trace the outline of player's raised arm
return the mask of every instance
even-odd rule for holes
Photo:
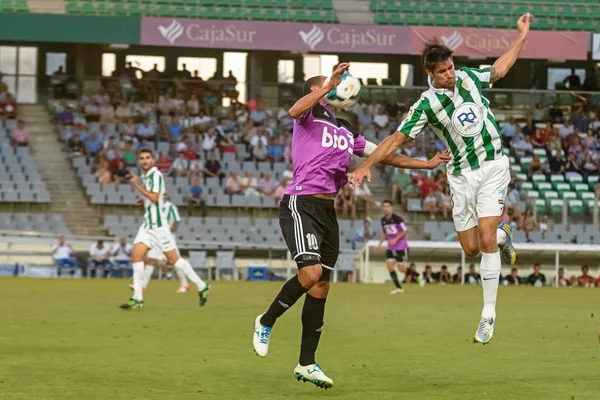
[[[521,16],[520,16],[517,22],[517,28],[519,33],[519,37],[501,57],[496,60],[496,61],[490,69],[489,82],[494,82],[504,77],[512,67],[516,61],[527,40],[528,34],[533,16],[531,13],[527,13]]]
[[[139,181],[139,178],[134,174],[130,172],[130,184],[134,187],[145,197],[153,203],[158,203],[160,194],[159,194],[161,182],[156,182],[153,186],[157,192],[147,190]],[[159,177],[156,179],[159,180],[163,178]]]
[[[349,63],[340,63],[332,75],[329,81],[325,84],[326,77],[322,76],[317,76],[309,79],[305,82],[304,89],[304,96],[301,98],[290,108],[289,113],[292,118],[297,119],[301,118],[311,109],[318,104],[321,99],[340,84],[342,80],[342,74],[349,68]]]

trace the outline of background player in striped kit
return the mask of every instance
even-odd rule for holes
[[[512,232],[509,225],[501,222],[506,194],[510,180],[510,167],[508,158],[503,155],[500,133],[488,100],[482,95],[482,90],[505,75],[514,64],[526,43],[532,17],[529,12],[518,18],[517,25],[519,35],[506,52],[490,68],[478,69],[464,67],[455,71],[452,56],[452,50],[434,40],[426,45],[422,55],[422,65],[428,75],[430,87],[412,107],[396,133],[386,138],[369,159],[360,166],[349,178],[354,185],[359,184],[366,178],[370,180],[370,168],[398,149],[408,137],[414,138],[428,125],[448,146],[452,153],[452,161],[448,165],[448,180],[450,185],[453,217],[457,235],[463,249],[469,257],[482,256],[480,267],[484,299],[484,305],[474,341],[485,344],[493,338],[496,315],[495,309],[502,261],[510,265],[516,263],[516,252],[512,244]]]
[[[408,257],[408,242],[406,237],[408,229],[402,217],[394,213],[391,201],[386,200],[382,202],[382,207],[384,215],[381,219],[382,233],[380,241],[377,250],[381,248],[383,241],[387,239],[386,264],[391,278],[396,288],[389,293],[394,294],[403,293],[403,288],[399,281],[395,268],[397,265],[398,270],[403,273],[412,275],[423,288],[424,282],[420,274],[413,270],[408,269],[405,263]]]
[[[267,357],[271,332],[277,319],[285,313],[302,295],[306,294],[302,315],[302,337],[299,360],[293,374],[299,381],[310,382],[321,388],[333,387],[333,382],[315,361],[315,355],[323,328],[324,313],[331,274],[336,264],[339,251],[339,229],[333,199],[346,183],[349,164],[353,154],[361,156],[370,154],[376,146],[357,133],[347,121],[336,118],[332,109],[322,101],[323,97],[341,82],[343,73],[350,64],[342,63],[335,69],[328,83],[323,75],[309,78],[304,85],[304,96],[288,111],[294,122],[292,142],[293,178],[280,204],[280,224],[285,241],[298,267],[299,273],[287,281],[266,312],[256,317],[253,335],[253,345],[256,355]],[[402,168],[435,168],[449,157],[445,154],[439,154],[429,161],[414,160],[396,153],[386,158],[385,163]]]
[[[166,258],[162,252],[158,249],[153,247],[148,252],[145,263],[143,292],[146,292],[147,288],[155,269],[156,265],[166,262]],[[169,201],[168,193],[164,193],[163,213],[167,216],[167,222],[174,236],[179,226],[181,219],[176,205]],[[180,286],[176,293],[186,293],[189,289],[189,285],[188,280],[184,273],[178,269],[174,268],[177,276],[180,282]],[[172,238],[176,243],[176,237]],[[179,250],[177,246],[177,250],[179,254]]]
[[[145,148],[139,151],[139,164],[142,171],[142,183],[135,174],[130,173],[130,184],[140,192],[144,197],[142,201],[144,208],[144,220],[135,239],[131,258],[133,270],[133,294],[130,300],[119,307],[123,309],[143,308],[144,260],[149,250],[154,247],[160,249],[170,263],[176,268],[181,269],[198,288],[201,307],[206,303],[208,294],[208,286],[198,276],[187,261],[180,256],[177,250],[173,235],[168,226],[164,208],[165,185],[163,175],[155,166],[155,161],[151,150]]]

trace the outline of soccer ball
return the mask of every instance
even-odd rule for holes
[[[333,107],[342,109],[350,107],[355,104],[359,97],[359,93],[361,89],[361,84],[358,78],[354,77],[347,71],[343,73],[341,83],[327,94],[324,99],[325,102]],[[329,81],[328,77],[325,84]]]

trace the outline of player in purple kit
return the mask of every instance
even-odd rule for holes
[[[267,355],[272,328],[279,317],[292,306],[302,295],[306,294],[302,315],[302,335],[299,361],[294,371],[297,380],[311,382],[320,388],[331,388],[334,382],[325,375],[315,360],[315,353],[322,333],[325,304],[329,289],[329,282],[339,254],[339,231],[334,204],[334,199],[341,187],[347,183],[347,173],[352,154],[367,158],[377,147],[358,134],[347,121],[336,118],[333,110],[322,101],[323,97],[341,82],[342,74],[350,65],[342,62],[335,70],[327,82],[325,75],[309,78],[304,85],[304,95],[288,112],[294,120],[292,147],[292,156],[294,171],[293,178],[280,204],[280,224],[285,241],[298,267],[299,273],[286,282],[266,312],[255,319],[253,346],[257,355],[263,357]],[[433,169],[450,158],[447,153],[438,154],[430,161],[415,160],[398,154],[390,155],[383,163],[401,168],[424,169]]]
[[[393,282],[396,288],[390,292],[393,294],[403,293],[403,289],[398,279],[395,269],[396,263],[399,271],[407,274],[411,274],[422,287],[424,282],[418,272],[408,269],[405,263],[408,256],[408,243],[406,237],[408,230],[406,225],[401,217],[393,212],[392,204],[390,200],[385,200],[382,204],[384,215],[381,220],[382,230],[382,235],[377,250],[381,248],[383,241],[387,239],[386,264]]]

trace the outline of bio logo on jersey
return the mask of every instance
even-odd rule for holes
[[[464,102],[455,109],[452,115],[452,128],[460,135],[466,137],[472,137],[477,135],[482,131],[484,122],[482,109],[477,104],[470,102]]]
[[[338,149],[343,151],[347,150],[349,154],[353,154],[354,139],[352,135],[343,131],[338,136],[338,129],[333,129],[332,133],[330,133],[327,126],[323,128],[322,143],[322,147],[327,148],[331,148]]]

